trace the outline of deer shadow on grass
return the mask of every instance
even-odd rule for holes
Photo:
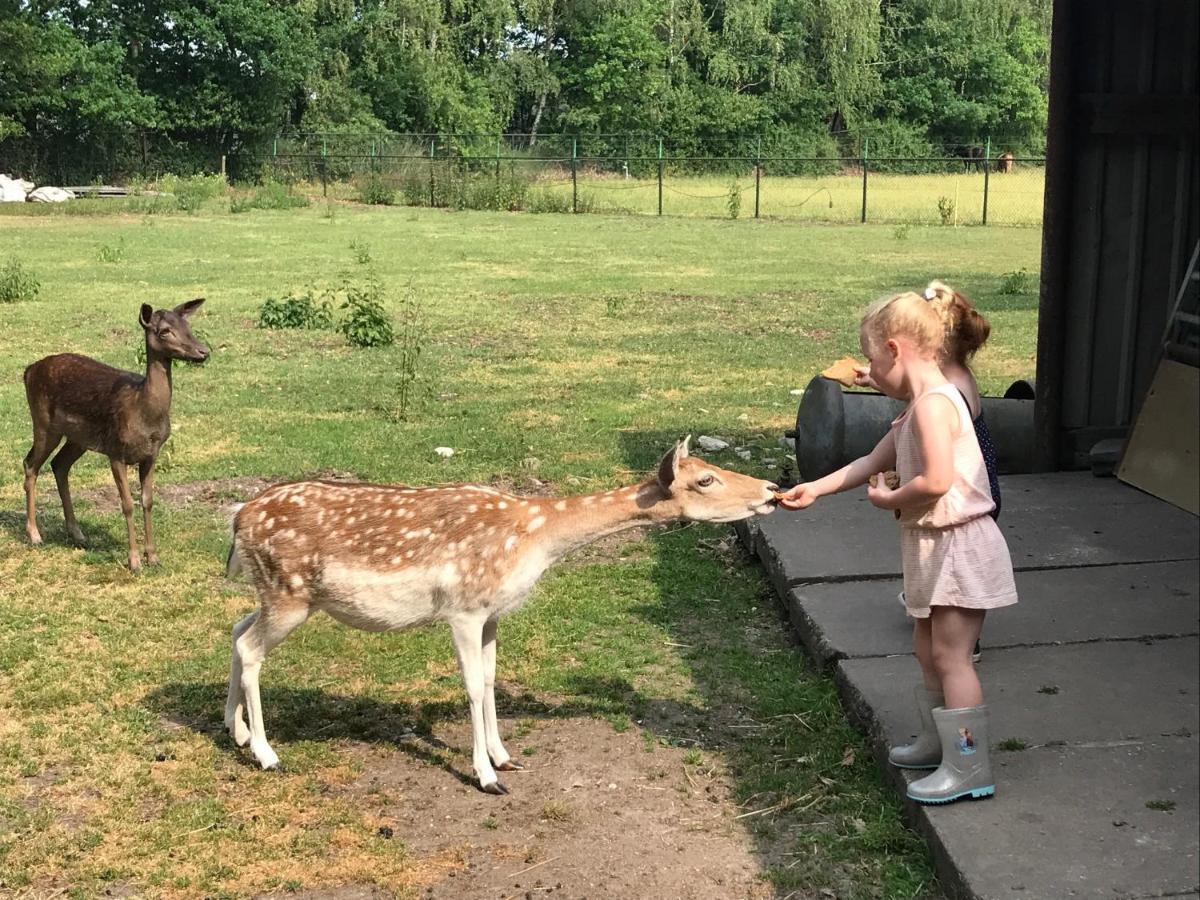
[[[26,529],[26,516],[24,511],[0,510],[0,528],[32,552],[49,547],[64,547],[83,550],[105,556],[120,551],[123,557],[125,546],[124,540],[117,540],[108,528],[82,518],[77,521],[86,539],[83,545],[78,544],[69,537],[61,511],[61,506],[57,507],[58,517],[53,516],[55,506],[42,507],[39,503],[38,520],[44,543],[37,546],[29,544]],[[96,562],[107,562],[107,559],[97,559]],[[120,512],[119,506],[115,512],[119,518]],[[81,509],[85,504],[77,503]]]

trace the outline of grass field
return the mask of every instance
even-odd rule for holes
[[[508,840],[548,873],[557,841],[591,837],[584,814],[546,800],[528,822],[450,775],[470,771],[470,740],[424,750],[397,735],[439,735],[465,721],[466,707],[448,634],[442,629],[374,637],[315,618],[267,659],[262,678],[268,731],[288,770],[258,773],[220,732],[230,626],[254,604],[246,586],[222,578],[228,528],[219,506],[263,481],[328,471],[393,482],[491,481],[524,489],[580,493],[632,482],[680,435],[718,434],[752,455],[718,454],[719,464],[769,476],[806,381],[832,359],[857,351],[856,317],[875,296],[940,277],[972,294],[993,322],[993,340],[977,360],[982,386],[991,393],[1034,371],[1036,276],[1025,293],[1001,294],[1005,273],[1037,270],[1037,230],[816,226],[782,222],[472,213],[318,204],[289,212],[79,216],[9,212],[0,217],[0,266],[15,256],[41,281],[37,298],[0,308],[0,559],[0,894],[228,897],[372,884],[385,895],[424,897],[456,873],[465,879],[479,840]],[[727,529],[694,527],[603,543],[546,575],[526,608],[500,625],[501,726],[510,745],[537,762],[555,728],[590,721],[656,763],[666,796],[720,811],[712,832],[746,842],[771,896],[936,897],[930,861],[841,709],[831,680],[814,673],[787,639],[785,623],[757,566],[729,544]],[[162,567],[134,577],[124,567],[124,530],[103,459],[89,453],[72,472],[87,549],[68,547],[50,474],[40,481],[44,549],[25,545],[20,463],[30,441],[20,370],[41,355],[72,349],[124,367],[136,366],[138,304],[172,305],[197,295],[209,299],[195,326],[214,351],[206,366],[177,368],[174,429],[155,511]],[[356,350],[331,331],[263,331],[254,324],[264,298],[368,277],[378,277],[394,311],[407,291],[420,302],[427,330],[416,403],[405,421],[396,418],[400,348]],[[434,845],[402,823],[405,787],[374,777],[391,764],[464,807],[478,837]],[[616,757],[593,761],[615,783],[626,765]],[[705,802],[705,783],[729,788],[724,805]],[[536,765],[509,786],[527,794],[538,777]]]

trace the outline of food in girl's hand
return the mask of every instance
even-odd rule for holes
[[[858,361],[851,357],[844,357],[822,372],[823,377],[836,381],[848,387],[856,387],[856,368],[863,366]]]
[[[773,499],[777,502],[782,500],[786,498],[789,492],[786,491],[773,491]]]
[[[880,475],[889,489],[896,490],[900,487],[900,479],[897,472],[893,470],[888,471],[871,475],[869,479],[869,483],[871,487],[878,487]]]

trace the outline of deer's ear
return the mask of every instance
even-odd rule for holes
[[[178,314],[188,318],[191,315],[205,302],[205,298],[197,298],[179,305],[173,310]]]
[[[678,460],[687,457],[688,453],[687,446],[690,436],[683,441],[677,443],[661,460],[658,467],[657,476],[658,484],[665,490],[669,490],[676,478],[678,471]]]
[[[139,318],[139,323],[143,329],[149,329],[151,325],[151,321],[153,313],[153,309],[150,304],[142,304],[140,309]]]

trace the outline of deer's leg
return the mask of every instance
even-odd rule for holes
[[[153,534],[152,517],[154,478],[156,459],[152,458],[139,463],[140,495],[140,500],[143,512],[144,528],[144,546],[147,565],[159,565]]]
[[[258,613],[235,641],[235,652],[240,662],[241,672],[240,681],[249,723],[249,740],[251,752],[264,770],[278,768],[279,759],[266,740],[259,687],[259,674],[264,657],[308,617],[309,609],[307,598],[293,594],[276,594],[271,603],[266,596]]]
[[[495,769],[499,771],[510,771],[524,769],[522,765],[513,761],[501,741],[498,726],[494,688],[495,684],[497,643],[496,639],[497,623],[496,619],[489,619],[484,625],[482,635],[482,653],[484,688],[484,719],[487,750]]]
[[[69,486],[69,472],[74,463],[86,452],[86,448],[68,439],[51,463],[64,513],[66,529],[72,541],[80,545],[86,543],[75,517]]]
[[[234,626],[232,633],[232,646],[230,679],[224,717],[225,726],[238,746],[244,746],[250,741],[250,734],[243,715],[243,711],[245,699],[242,687],[242,661],[237,641],[253,623],[258,615],[258,610],[246,616]]]
[[[61,440],[61,436],[41,431],[35,428],[33,445],[24,460],[24,485],[26,496],[27,520],[26,531],[31,544],[38,545],[43,543],[36,522],[36,481],[41,467]]]
[[[469,701],[473,740],[473,768],[485,793],[506,794],[507,790],[498,780],[488,755],[485,724],[484,705],[485,693],[483,651],[482,645],[484,621],[477,617],[465,617],[451,621],[452,635]]]
[[[140,561],[133,518],[133,510],[134,506],[128,482],[127,466],[125,462],[110,458],[110,467],[119,493],[121,508],[126,522],[129,548],[128,561],[130,569],[135,572],[140,569]]]

